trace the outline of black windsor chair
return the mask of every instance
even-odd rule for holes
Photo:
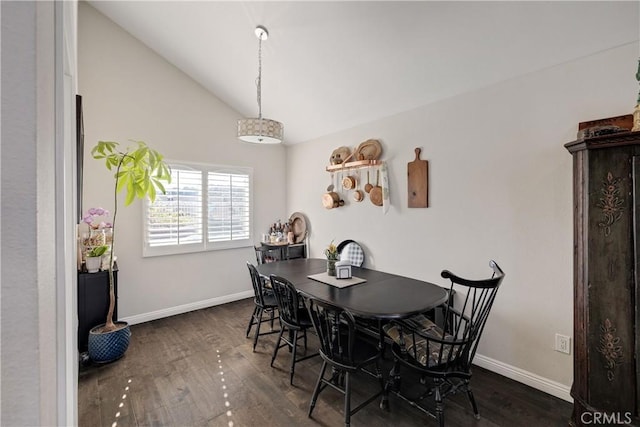
[[[297,357],[298,339],[304,338],[304,348],[307,349],[307,329],[311,328],[312,324],[304,302],[293,285],[287,279],[274,275],[270,275],[271,284],[278,306],[281,328],[273,353],[271,363],[272,368],[277,355],[278,350],[286,345],[292,353],[290,369],[290,384],[293,385],[293,380],[296,363],[318,355],[318,353],[310,354],[306,354],[302,357]],[[288,332],[287,336],[283,335],[286,330]]]
[[[505,274],[493,260],[489,263],[493,271],[492,278],[483,280],[470,280],[459,277],[447,270],[442,271],[441,276],[452,281],[449,290],[450,294],[458,287],[456,295],[462,300],[457,311],[453,306],[453,298],[439,308],[443,310],[441,318],[444,323],[439,326],[422,314],[403,320],[393,320],[382,328],[394,343],[391,348],[394,356],[394,365],[385,388],[385,393],[381,406],[388,406],[388,391],[394,391],[399,396],[425,412],[434,415],[420,402],[428,396],[433,396],[435,403],[435,415],[438,420],[440,427],[444,427],[444,399],[459,391],[466,392],[476,418],[480,418],[470,384],[472,375],[471,366],[484,327],[498,290]],[[421,381],[427,385],[427,390],[417,398],[408,398],[401,393],[400,384],[401,380],[400,367],[405,367],[419,375]],[[424,380],[431,379],[431,385]]]
[[[349,426],[351,416],[384,393],[384,382],[380,368],[381,356],[381,351],[376,341],[369,338],[356,330],[356,323],[352,314],[340,308],[310,298],[308,309],[313,325],[320,342],[320,354],[323,360],[322,367],[311,399],[308,416],[311,416],[320,392],[328,386],[344,394],[344,408],[345,426]],[[380,390],[361,403],[355,408],[351,410],[351,375],[360,372],[364,372],[377,378],[380,384]],[[324,376],[328,366],[332,366],[331,377],[325,378]],[[372,364],[375,368],[375,373],[364,369]]]
[[[246,337],[248,338],[253,325],[255,324],[256,328],[253,345],[253,351],[255,351],[259,336],[281,332],[273,329],[275,319],[278,318],[275,314],[278,309],[277,302],[272,292],[264,287],[265,282],[258,272],[253,264],[247,262],[254,292],[254,309],[249,322],[246,332]],[[260,327],[263,322],[270,322],[271,330],[267,332],[260,333]],[[268,318],[263,317],[264,314],[269,314]]]

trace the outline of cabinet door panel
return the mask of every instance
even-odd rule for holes
[[[633,261],[631,169],[632,147],[619,147],[608,150],[592,150],[589,156],[588,196],[589,216],[588,230],[589,236],[588,250],[589,290],[589,323],[588,327],[590,400],[594,407],[617,411],[627,411],[635,406],[634,326]]]

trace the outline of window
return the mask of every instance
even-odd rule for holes
[[[155,202],[145,201],[144,226],[145,240],[143,256],[151,256],[252,246],[252,236],[251,207],[252,185],[252,169],[248,168],[177,163],[169,163],[172,170],[172,183],[165,186],[166,194],[158,193]]]

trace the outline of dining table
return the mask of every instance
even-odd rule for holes
[[[421,280],[368,268],[352,266],[352,276],[365,281],[345,287],[328,284],[308,277],[327,272],[327,259],[311,258],[303,258],[262,264],[256,267],[259,273],[266,278],[272,275],[280,276],[291,282],[301,295],[340,307],[359,317],[377,320],[401,319],[431,310],[448,300],[448,291],[438,285]]]

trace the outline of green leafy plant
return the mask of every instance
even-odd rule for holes
[[[92,248],[87,254],[88,257],[99,257],[103,255],[108,249],[108,246],[104,245],[100,245],[102,246],[97,246]]]
[[[326,258],[327,256],[327,260],[334,261],[338,260],[339,256],[336,245],[334,244],[332,240],[328,247],[324,251]]]
[[[119,150],[119,143],[110,141],[100,141],[91,151],[93,159],[104,160],[108,170],[114,171],[114,205],[112,223],[113,236],[108,268],[109,274],[110,302],[103,332],[108,332],[118,329],[113,320],[113,315],[115,304],[113,265],[113,257],[116,239],[116,223],[118,208],[118,193],[125,189],[125,206],[130,205],[136,198],[143,199],[147,197],[153,202],[158,192],[166,193],[163,182],[171,183],[171,172],[169,166],[165,163],[161,154],[150,148],[142,141],[134,141],[136,146],[123,151]]]

